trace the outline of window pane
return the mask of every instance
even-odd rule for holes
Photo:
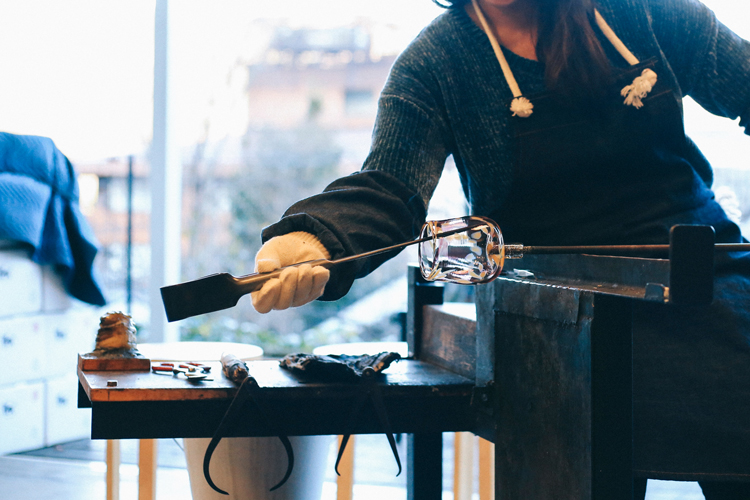
[[[183,279],[193,279],[216,272],[251,273],[262,227],[276,221],[290,203],[317,192],[335,178],[359,170],[369,148],[377,98],[396,56],[430,20],[443,11],[428,0],[351,0],[336,2],[281,0],[273,2],[186,0],[171,3],[172,57],[177,140],[184,170]],[[128,260],[134,315],[142,330],[148,326],[150,192],[148,182],[152,116],[154,0],[132,0],[125,2],[31,0],[5,3],[0,21],[0,45],[20,49],[0,51],[0,64],[11,77],[0,80],[0,131],[51,137],[81,174],[81,203],[102,247],[97,267],[112,309],[126,309]],[[388,319],[403,306],[405,263],[417,260],[409,251],[355,285],[349,296],[336,303],[315,303],[295,310],[257,315],[246,297],[233,309],[181,322],[184,337],[248,341],[263,345],[270,354],[308,348],[321,343],[382,338],[392,339],[399,327]],[[746,158],[750,157],[750,142],[735,122],[710,115],[688,99],[685,103],[686,130],[713,164],[717,197],[750,233],[750,185]],[[431,206],[431,219],[465,215],[463,196],[450,158],[439,192]],[[725,23],[743,37],[750,37],[748,3],[731,0],[704,0]],[[376,303],[382,312],[368,319],[348,306]],[[130,252],[127,248],[128,206],[132,206]],[[132,199],[128,182],[129,156],[133,157]]]
[[[252,272],[262,228],[278,220],[288,206],[300,199],[317,193],[336,178],[359,170],[369,150],[378,97],[396,56],[433,17],[443,11],[428,0],[317,2],[282,0],[266,4],[254,2],[181,2],[175,4],[175,61],[178,83],[180,140],[184,148],[184,233],[183,277],[190,280],[216,272],[229,272],[236,276]],[[182,338],[243,341],[262,345],[268,354],[307,351],[318,345],[352,340],[397,339],[401,332],[396,313],[405,310],[405,269],[413,254],[409,251],[357,283],[346,297],[334,303],[315,302],[302,307],[260,315],[254,311],[247,296],[234,308],[183,321]],[[368,315],[357,313],[367,303]]]

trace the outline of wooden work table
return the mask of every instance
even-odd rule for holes
[[[439,499],[442,494],[442,432],[469,431],[475,428],[478,413],[476,406],[487,407],[487,388],[474,385],[472,362],[474,349],[475,309],[473,304],[433,304],[416,314],[409,314],[412,333],[416,320],[441,333],[441,340],[415,344],[411,350],[424,354],[425,359],[403,359],[392,364],[376,379],[393,433],[407,433],[407,495],[410,500]],[[145,444],[156,438],[196,438],[213,436],[237,391],[237,387],[222,375],[220,363],[210,363],[213,381],[188,381],[184,377],[141,371],[78,371],[79,383],[78,407],[92,409],[92,439],[138,439]],[[359,383],[314,383],[302,380],[279,366],[278,360],[247,361],[250,373],[259,384],[254,401],[248,400],[241,411],[246,417],[225,435],[234,437],[275,435],[274,430],[291,435],[331,435],[380,433],[384,430],[370,401],[366,402],[356,418],[352,418],[352,409],[365,388]],[[143,491],[153,491],[153,481],[146,480],[142,486]],[[453,367],[450,360],[455,356],[462,362]],[[257,403],[261,408],[263,416],[259,415]],[[115,380],[116,386],[107,385]]]
[[[108,371],[79,371],[79,407],[92,407],[92,439],[198,437],[212,437],[238,388],[223,376],[219,363],[210,363],[213,381],[188,381],[184,377],[146,372]],[[354,422],[351,417],[352,407],[364,387],[358,383],[321,383],[304,381],[279,366],[277,360],[248,361],[249,372],[260,384],[253,401],[246,401],[246,419],[230,432],[229,436],[264,436],[276,434],[267,426],[266,419],[271,420],[274,427],[289,435],[304,435],[378,433],[383,430],[370,403],[366,404]],[[406,433],[469,430],[473,425],[471,406],[474,381],[425,362],[406,359],[393,363],[376,382],[382,394],[393,431]]]

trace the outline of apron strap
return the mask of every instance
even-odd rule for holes
[[[514,97],[512,102],[510,108],[514,116],[527,117],[531,115],[533,111],[533,104],[526,98],[522,96],[522,93],[509,66],[500,46],[476,0],[472,0],[472,5],[475,11],[484,31],[488,38],[501,68],[506,81]]]
[[[479,20],[483,30],[488,38],[501,68],[506,81],[514,97],[510,106],[513,115],[525,118],[533,114],[533,105],[522,93],[498,42],[476,0],[472,0],[472,6]],[[650,92],[657,80],[657,75],[653,70],[646,68],[639,76],[634,79],[633,83],[624,87],[621,91],[625,104],[639,108],[643,106],[642,99]],[[613,31],[601,15],[598,10],[594,9],[595,18],[597,25],[608,40],[618,52],[631,66],[639,64],[638,60]]]
[[[636,65],[640,62],[624,44],[606,22],[597,9],[594,9],[595,19],[599,28],[617,51],[630,65]]]

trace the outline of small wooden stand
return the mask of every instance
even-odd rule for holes
[[[150,371],[151,367],[151,360],[139,354],[135,357],[109,358],[100,357],[92,353],[78,354],[78,368],[82,371]]]

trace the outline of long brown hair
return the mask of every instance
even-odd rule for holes
[[[575,99],[588,99],[601,97],[607,84],[610,82],[611,72],[610,64],[594,29],[594,0],[534,0],[537,5],[539,22],[536,49],[537,57],[545,66],[545,82],[548,88],[557,88],[559,92]],[[461,8],[472,0],[433,0],[437,5],[447,8]]]

